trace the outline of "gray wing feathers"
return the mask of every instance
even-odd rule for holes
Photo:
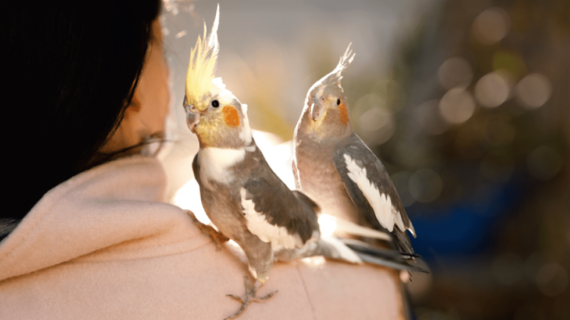
[[[200,167],[198,159],[198,154],[196,154],[193,160],[192,165],[193,172],[194,176],[198,183],[199,185],[200,183]]]
[[[380,161],[364,143],[359,139],[350,144],[338,149],[333,156],[333,160],[347,191],[353,202],[359,209],[368,223],[378,230],[386,230],[380,223],[371,205],[363,192],[353,180],[349,176],[349,169],[347,165],[346,156],[347,155],[354,160],[357,166],[366,170],[366,178],[380,193],[389,196],[392,205],[400,214],[404,227],[409,230],[415,237],[415,232],[397,192],[386,170]],[[394,241],[400,250],[409,253],[413,253],[413,249],[405,230],[401,230],[395,225],[391,234],[395,237]]]
[[[302,192],[297,190],[292,191],[292,192],[296,198],[300,201],[304,203],[311,208],[312,208],[313,212],[318,213],[320,212],[320,208],[318,204]]]
[[[313,205],[317,205],[305,195],[298,193],[294,193],[283,183],[275,176],[276,181],[269,182],[266,178],[257,178],[248,180],[244,186],[247,191],[248,195],[255,205],[255,211],[262,213],[269,224],[280,227],[284,227],[290,235],[299,235],[303,243],[311,239],[315,230],[319,230],[316,214]]]

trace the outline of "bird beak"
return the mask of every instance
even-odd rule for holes
[[[325,112],[324,108],[322,105],[322,104],[314,102],[311,106],[311,117],[313,121],[317,121],[320,120],[323,116]]]
[[[186,112],[186,116],[187,124],[191,132],[196,133],[196,126],[199,124],[200,120],[200,115],[198,112],[197,108],[193,105],[185,105],[184,107]]]

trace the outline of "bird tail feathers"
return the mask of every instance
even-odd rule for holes
[[[381,265],[401,270],[414,271],[425,273],[429,273],[426,263],[421,259],[420,255],[401,252],[396,250],[388,249],[370,245],[362,241],[350,239],[343,239],[342,242],[359,256],[362,261],[373,264]],[[426,266],[426,268],[421,267],[415,264]],[[414,265],[410,264],[411,261]]]
[[[318,256],[323,256],[327,258],[345,261],[351,263],[359,264],[366,263],[388,267],[393,269],[429,273],[429,271],[421,267],[412,265],[405,261],[405,255],[398,251],[369,246],[361,245],[359,241],[355,241],[345,239],[341,240],[335,237],[322,237],[317,241],[309,242],[302,248],[287,250],[287,249],[279,251],[274,254],[276,260],[287,262],[309,257]]]
[[[319,239],[319,247],[322,255],[329,258],[337,259],[346,261],[351,263],[360,264],[363,262],[356,253],[348,247],[340,240],[334,237],[323,237]]]
[[[335,222],[336,220],[336,227],[335,232],[345,233],[349,235],[381,240],[386,241],[392,241],[392,237],[388,233],[365,227],[359,225],[355,223],[336,217]]]

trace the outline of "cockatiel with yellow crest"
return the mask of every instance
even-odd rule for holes
[[[290,260],[313,255],[322,255],[358,263],[362,262],[357,255],[339,241],[332,244],[321,239],[317,217],[318,205],[302,193],[290,190],[270,168],[252,136],[248,121],[246,105],[241,103],[225,86],[220,78],[215,78],[214,74],[219,47],[217,36],[219,7],[210,36],[205,32],[191,52],[187,76],[185,98],[183,104],[186,111],[188,128],[198,136],[200,148],[193,162],[193,171],[200,188],[202,204],[209,218],[221,233],[236,242],[243,250],[248,261],[249,270],[258,282],[254,287],[246,280],[246,296],[242,298],[229,295],[243,302],[242,308],[231,317],[239,315],[250,301],[258,301],[267,298],[255,299],[257,286],[267,281],[274,259]]]

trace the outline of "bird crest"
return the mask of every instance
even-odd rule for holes
[[[223,86],[220,79],[214,83],[215,72],[219,50],[219,45],[217,33],[219,22],[219,6],[218,4],[216,15],[210,35],[208,37],[206,25],[204,22],[204,33],[202,37],[198,37],[196,44],[191,51],[189,64],[187,73],[186,86],[185,90],[188,103],[196,106],[199,110],[204,109],[208,105],[202,106],[198,102],[211,93],[213,88]]]
[[[324,77],[321,81],[322,84],[331,85],[337,84],[336,85],[340,86],[340,82],[342,78],[342,71],[344,71],[353,60],[355,55],[351,49],[350,50],[351,44],[350,42],[344,54],[341,58],[338,64],[334,70]]]

